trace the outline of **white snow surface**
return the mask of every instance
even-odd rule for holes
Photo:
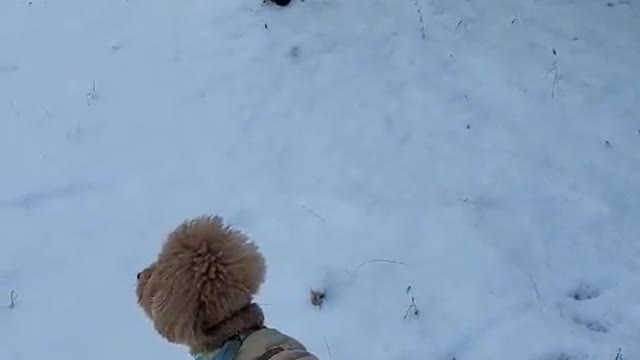
[[[0,360],[124,359],[189,360],[187,349],[161,340],[135,302],[135,274],[155,257],[166,234],[184,219],[203,214],[218,214],[246,233],[259,245],[268,260],[268,278],[258,295],[269,324],[297,338],[322,359],[433,359],[614,360],[619,349],[624,360],[640,359],[640,26],[640,3],[636,0],[325,0],[295,0],[285,9],[253,0],[1,0],[0,13]],[[309,288],[328,291],[322,310],[309,305]],[[412,315],[411,295],[420,313]]]

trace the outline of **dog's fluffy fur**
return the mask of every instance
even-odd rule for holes
[[[259,307],[251,301],[265,279],[266,267],[265,260],[254,243],[250,242],[247,236],[225,224],[220,216],[203,216],[182,223],[169,234],[156,260],[139,273],[136,290],[138,303],[153,323],[156,331],[170,342],[188,346],[192,352],[207,351],[220,346],[228,336],[235,334],[240,330],[252,331],[263,326],[264,317]]]

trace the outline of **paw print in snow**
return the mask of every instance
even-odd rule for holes
[[[580,301],[585,301],[595,299],[599,297],[603,292],[598,288],[586,283],[580,283],[575,289],[571,291],[569,295],[573,300]]]

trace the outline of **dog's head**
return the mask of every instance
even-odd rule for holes
[[[205,337],[205,332],[251,302],[265,278],[265,261],[258,249],[244,234],[224,224],[219,216],[203,216],[184,222],[170,233],[156,260],[138,274],[136,291],[138,303],[152,321],[157,332],[170,342],[190,346],[197,343]]]

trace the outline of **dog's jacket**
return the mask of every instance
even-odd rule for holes
[[[250,334],[243,339],[239,338],[232,339],[228,341],[220,348],[212,352],[199,354],[194,355],[195,360],[318,360],[318,358],[309,352],[299,341],[272,328],[262,328]]]

